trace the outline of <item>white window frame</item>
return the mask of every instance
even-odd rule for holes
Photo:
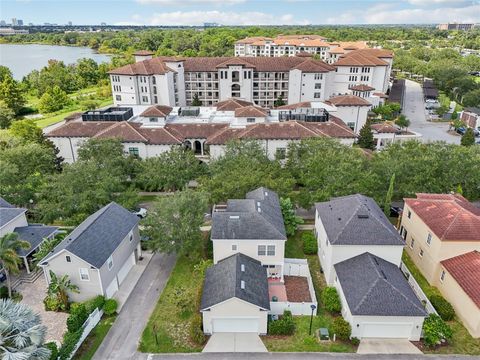
[[[109,256],[108,260],[107,258],[107,266],[108,270],[111,270],[112,269],[114,265],[113,261],[113,257],[112,256]]]
[[[232,252],[233,251],[237,251],[238,249],[238,248],[237,244],[232,244],[231,247]]]
[[[423,258],[424,254],[424,250],[422,249],[420,249],[419,253],[419,257],[422,258]]]
[[[266,255],[269,256],[276,256],[276,246],[274,245],[267,245],[266,250]],[[272,250],[273,247],[273,252]]]
[[[440,278],[440,282],[441,282],[443,283],[445,279],[446,273],[445,269],[444,271],[443,269],[441,272]]]
[[[415,241],[413,237],[412,237],[410,242],[410,246],[409,246],[412,250],[414,247],[414,245]]]
[[[71,256],[69,255],[67,255],[65,256],[66,262],[71,263]]]
[[[90,278],[88,268],[79,268],[79,272],[80,280],[83,281],[90,281]],[[86,275],[86,278],[82,278],[83,275]]]
[[[266,256],[267,252],[267,246],[265,245],[258,245],[257,248],[257,255],[260,256]],[[261,251],[261,248],[263,248],[263,250]],[[261,252],[262,252],[264,253],[262,254]]]
[[[427,237],[426,242],[428,245],[431,245],[432,235],[431,233],[428,233]]]

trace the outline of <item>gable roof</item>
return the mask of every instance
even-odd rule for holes
[[[266,117],[267,115],[267,110],[257,106],[252,105],[239,108],[235,109],[235,117]]]
[[[233,298],[237,298],[270,311],[267,274],[266,270],[259,261],[240,253],[238,253],[220,261],[206,270],[205,280],[202,295],[200,309],[204,310],[229,299]],[[244,283],[244,289],[241,288],[242,280]],[[242,272],[242,264],[244,270]]]
[[[5,198],[0,197],[0,208],[12,208],[15,207],[4,199]]]
[[[112,202],[90,216],[79,225],[54,249],[52,254],[47,257],[43,260],[42,265],[61,251],[66,250],[87,262],[98,269],[102,266],[117,248],[133,228],[137,225],[139,221],[138,217],[116,203]]]
[[[365,84],[358,84],[360,85],[356,85],[349,88],[350,90],[359,91],[368,91],[375,90],[375,88]]]
[[[338,263],[334,265],[338,280],[344,294],[352,315],[379,316],[426,316],[427,314],[422,304],[415,294],[402,272],[397,266],[385,260],[367,252],[362,254]]]
[[[358,96],[352,95],[338,95],[340,96],[335,96],[325,101],[328,104],[332,104],[338,107],[343,106],[371,106],[371,103],[365,99]]]
[[[211,240],[217,240],[227,239],[250,240],[266,239],[273,240],[287,240],[286,233],[278,195],[273,191],[263,187],[257,189],[246,194],[246,199],[234,199],[228,200],[225,211],[215,211],[212,216]]]
[[[338,197],[326,202],[315,203],[316,208],[326,232],[330,243],[334,245],[395,245],[404,246],[403,240],[397,231],[384,214],[380,208],[372,198],[360,194],[356,194],[342,197]]]
[[[165,74],[169,72],[176,72],[167,66],[164,59],[157,57],[141,61],[140,61],[117,68],[112,70],[108,72],[109,74],[120,75],[142,75]]]
[[[458,284],[480,309],[480,251],[472,251],[467,253],[441,261],[443,266],[455,280]]]
[[[113,125],[101,131],[94,136],[94,138],[119,138],[123,140],[121,141],[128,142],[147,142],[147,139],[136,129],[132,125],[132,124],[126,121],[120,121],[122,122],[117,122]]]
[[[154,105],[149,107],[139,115],[142,117],[165,117],[170,114],[173,108],[169,106],[161,105]]]
[[[386,51],[371,51],[376,49],[359,49],[352,51],[340,56],[340,58],[332,65],[335,66],[388,66],[388,63],[381,58],[394,57],[390,52],[390,54]]]
[[[23,208],[7,207],[1,207],[0,210],[0,228],[4,226],[20,215],[25,213],[28,210]]]
[[[33,252],[37,247],[41,245],[45,238],[47,238],[56,232],[58,228],[53,226],[35,225],[27,225],[29,226],[17,227],[13,231],[18,234],[20,240],[27,241],[30,245],[30,249],[18,249],[16,253],[20,256],[27,256]]]
[[[234,111],[237,109],[242,108],[248,106],[253,106],[255,105],[251,102],[245,101],[245,100],[229,98],[229,99],[224,100],[219,102],[215,105],[217,111]]]
[[[418,193],[416,198],[406,198],[404,203],[410,207],[440,240],[445,241],[480,241],[480,208],[477,208],[462,196],[458,194],[432,194]]]

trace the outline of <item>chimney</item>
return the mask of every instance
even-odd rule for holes
[[[138,51],[133,54],[135,57],[135,62],[140,62],[146,60],[152,59],[152,57],[154,54],[153,52],[144,50],[140,50],[142,51]]]

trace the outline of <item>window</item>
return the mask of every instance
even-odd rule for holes
[[[149,122],[152,122],[150,123],[154,122],[158,122],[158,118],[154,117],[150,117],[149,120]]]
[[[142,101],[144,102],[148,102],[148,97],[146,96],[142,96]]]
[[[413,238],[412,238],[410,242],[410,247],[412,250],[414,246],[414,242],[415,242]]]
[[[265,256],[266,254],[266,246],[264,245],[258,245],[257,254],[259,256]]]
[[[319,83],[315,83],[315,89],[321,89],[321,85],[323,84]]]
[[[71,257],[67,255],[66,258],[66,262],[69,262],[70,264],[71,260]]]
[[[431,243],[432,235],[429,233],[427,237],[427,240],[426,241],[429,246]]]
[[[232,244],[231,249],[233,251],[237,251],[237,244]]]
[[[420,249],[419,256],[421,259],[423,257],[424,253],[423,249]]]
[[[121,95],[116,95],[116,101],[121,101]]]
[[[135,156],[137,156],[138,158],[139,154],[139,149],[136,147],[129,147],[129,154]]]
[[[84,281],[88,281],[90,280],[89,275],[88,269],[86,268],[80,268],[79,270],[80,276],[80,280]]]
[[[321,97],[321,93],[317,92],[314,93],[314,98],[317,99]]]
[[[314,75],[314,79],[317,80],[321,80],[323,76],[322,75],[321,73],[317,73]]]
[[[247,123],[255,123],[256,119],[255,121],[255,118],[247,118]]]
[[[442,270],[440,278],[440,281],[443,282],[445,278],[445,276],[446,274],[444,270]]]
[[[352,130],[356,129],[355,128],[355,122],[347,122],[347,126]]]
[[[267,248],[267,256],[275,256],[275,245],[268,245]]]
[[[113,259],[111,255],[107,260],[108,271],[109,270],[111,270],[113,266]]]
[[[276,156],[275,154],[276,159],[281,160],[285,159],[286,157],[286,148],[277,148],[276,151]]]
[[[411,216],[411,212],[412,211],[408,210],[407,216],[410,220]]]
[[[130,234],[129,239],[130,242],[132,242],[133,238],[133,234]]]

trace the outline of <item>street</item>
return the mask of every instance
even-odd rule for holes
[[[422,139],[424,142],[435,141],[444,141],[448,143],[460,144],[460,136],[451,135],[447,131],[450,125],[446,122],[430,122],[426,121],[425,111],[425,107],[421,85],[411,80],[406,80],[406,88],[403,113],[411,122],[409,129],[422,134]]]
[[[146,355],[137,353],[137,349],[140,337],[143,331],[163,289],[169,277],[175,263],[175,256],[156,253],[151,260],[143,274],[122,309],[114,324],[93,357],[93,359],[98,360],[114,359],[118,360],[138,358],[146,358]]]

